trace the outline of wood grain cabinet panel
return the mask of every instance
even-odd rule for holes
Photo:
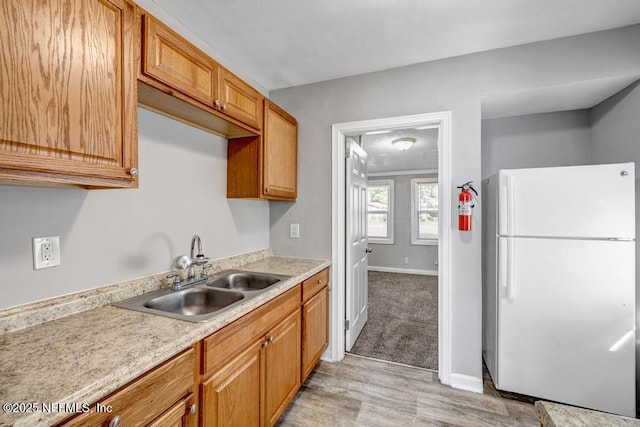
[[[220,70],[219,89],[219,108],[225,114],[235,118],[250,126],[259,130],[262,128],[263,116],[263,101],[264,97],[257,91],[226,69],[222,68]]]
[[[302,368],[301,372],[302,376],[301,381],[305,381],[319,360],[321,356],[328,346],[329,322],[329,297],[328,286],[325,284],[321,291],[310,299],[303,305],[302,312]]]
[[[218,65],[212,59],[189,43],[183,38],[165,25],[146,13],[143,17],[143,45],[144,51],[143,72],[148,75],[157,79],[209,106],[214,106],[217,96]]]
[[[300,347],[301,321],[300,310],[298,309],[290,315],[271,331],[266,340],[265,355],[265,384],[266,392],[265,401],[266,421],[269,426],[274,425],[290,401],[295,395],[300,386]]]
[[[297,196],[297,121],[282,109],[266,99],[265,104],[264,133],[263,138],[264,147],[263,152],[263,197],[268,198],[276,198],[290,200],[295,200]]]
[[[137,43],[134,5],[124,0],[69,0],[65,1],[3,0],[0,6],[0,44],[2,51],[0,58],[0,182],[16,184],[97,187],[136,187],[137,161],[137,111],[136,59]]]
[[[259,339],[240,353],[208,379],[202,383],[201,390],[202,403],[201,414],[201,425],[211,427],[232,427],[258,426],[262,425],[261,420],[264,390],[261,386],[264,369],[262,361],[263,340]]]

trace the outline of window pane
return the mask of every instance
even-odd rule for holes
[[[369,237],[388,237],[387,218],[387,214],[373,213],[368,213],[368,228],[367,232]]]
[[[433,238],[438,235],[438,183],[417,183],[418,209],[418,238],[422,239],[427,238]]]
[[[380,185],[376,186],[367,186],[368,217],[367,232],[368,237],[379,238],[388,238],[389,236],[388,218],[389,210],[389,203],[390,185]]]

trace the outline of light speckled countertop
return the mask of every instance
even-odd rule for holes
[[[122,386],[179,352],[289,289],[330,265],[329,261],[274,257],[269,257],[238,267],[243,270],[288,275],[292,278],[207,322],[193,323],[106,305],[16,331],[0,335],[0,403],[15,402],[56,403],[92,403]],[[23,426],[50,425],[69,417],[67,413],[7,413],[0,410],[0,426],[9,425]]]
[[[585,427],[589,426],[598,427],[617,427],[640,426],[640,420],[601,412],[597,411],[555,403],[543,401],[536,401],[535,408],[541,423],[545,427]]]

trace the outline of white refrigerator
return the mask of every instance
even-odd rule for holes
[[[483,241],[483,356],[497,389],[612,413],[635,417],[635,183],[633,163],[601,165],[502,170],[484,182]]]

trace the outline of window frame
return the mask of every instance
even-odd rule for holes
[[[411,190],[411,245],[438,245],[440,224],[439,215],[438,218],[438,235],[430,235],[435,237],[423,238],[419,238],[418,212],[417,208],[418,184],[431,183],[429,184],[435,183],[439,185],[437,178],[433,177],[434,178],[414,178],[410,180]]]
[[[379,180],[367,180],[367,221],[366,219],[367,228],[366,233],[368,242],[375,244],[394,244],[394,212],[395,198],[394,185],[395,181],[392,179],[383,179]],[[387,217],[387,237],[373,237],[369,236],[368,217],[370,212],[368,208],[369,197],[368,196],[368,191],[369,187],[378,187],[381,186],[389,186]]]

